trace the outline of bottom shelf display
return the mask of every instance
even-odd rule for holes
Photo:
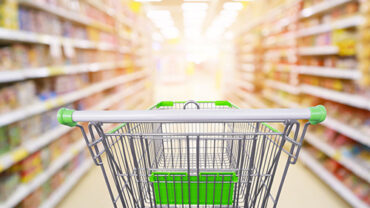
[[[300,155],[300,160],[320,178],[324,182],[329,186],[352,206],[360,208],[365,208],[370,205],[369,188],[367,184],[351,173],[334,161],[329,158],[325,158],[324,154],[313,148],[309,147],[301,150]]]

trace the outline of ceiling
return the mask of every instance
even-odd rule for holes
[[[153,11],[162,11],[162,13],[167,13],[167,15],[163,14],[159,15],[147,15],[154,23],[166,39],[166,28],[168,25],[163,26],[162,22],[169,22],[170,26],[173,22],[173,27],[170,29],[176,28],[179,37],[188,37],[188,35],[193,36],[197,34],[206,34],[207,32],[211,34],[216,33],[221,33],[222,25],[214,23],[214,22],[221,13],[225,16],[229,16],[226,11],[224,4],[232,2],[231,4],[243,4],[239,2],[235,2],[235,0],[172,0],[163,0],[158,2],[150,1],[152,2],[142,2],[144,9],[147,14]],[[219,23],[232,22],[227,20],[223,21],[221,17],[219,17]],[[168,16],[161,18],[153,18],[157,16]],[[237,14],[242,10],[238,8],[236,12]],[[227,30],[229,26],[225,26],[223,30]],[[176,36],[169,36],[168,39]],[[214,30],[206,31],[210,28]],[[187,7],[183,5],[189,5]],[[213,27],[209,26],[213,24]]]

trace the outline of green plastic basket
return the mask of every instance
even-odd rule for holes
[[[153,183],[154,192],[156,201],[156,204],[198,204],[198,180],[197,176],[190,176],[189,178],[186,172],[152,172],[152,174],[149,178],[149,181]],[[234,172],[201,172],[199,175],[199,205],[232,205],[234,193],[234,186],[238,179],[238,178]],[[190,203],[189,202],[189,179],[190,181]]]

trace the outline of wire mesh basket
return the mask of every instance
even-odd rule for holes
[[[227,101],[172,102],[165,101],[159,103],[147,111],[76,111],[65,109],[61,109],[58,115],[59,121],[63,124],[80,127],[94,161],[102,170],[114,207],[251,207],[276,207],[288,169],[289,165],[296,163],[305,133],[309,124],[315,124],[325,120],[326,112],[324,107],[320,106],[304,109],[239,109]],[[305,119],[309,120],[300,132],[300,124],[296,119]],[[103,126],[112,123],[117,125],[113,130],[105,131]],[[89,138],[84,127],[75,122],[89,122],[88,126]]]

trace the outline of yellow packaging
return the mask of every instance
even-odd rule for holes
[[[0,0],[0,27],[2,27],[10,29],[18,29],[18,4],[16,0]]]
[[[87,29],[88,39],[91,41],[98,42],[100,38],[99,37],[99,33],[96,29],[89,27]]]

